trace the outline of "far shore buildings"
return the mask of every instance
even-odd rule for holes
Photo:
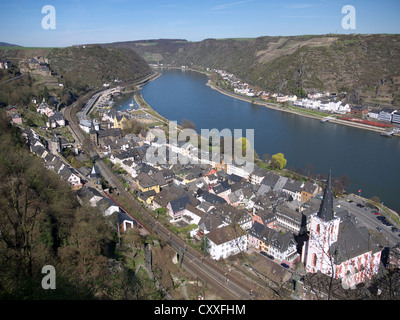
[[[312,273],[320,272],[340,280],[349,288],[365,281],[378,273],[381,258],[382,248],[379,247],[372,236],[365,227],[358,227],[353,218],[349,215],[340,217],[335,214],[333,208],[333,200],[331,184],[331,173],[328,178],[328,183],[324,193],[319,211],[310,217],[310,223],[309,240],[304,243],[302,253],[302,261],[305,265],[305,271]]]

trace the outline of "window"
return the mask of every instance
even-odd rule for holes
[[[317,261],[317,255],[314,253],[312,256],[312,266],[316,267]]]

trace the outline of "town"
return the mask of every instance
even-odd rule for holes
[[[217,84],[217,87],[228,93],[230,92],[240,96],[252,99],[259,99],[260,101],[287,106],[297,107],[301,109],[312,110],[317,112],[326,113],[325,117],[333,116],[348,121],[365,124],[373,127],[390,128],[395,132],[399,132],[400,128],[400,111],[385,107],[366,107],[358,105],[351,105],[347,103],[343,103],[346,97],[347,93],[343,92],[338,93],[334,92],[311,92],[306,94],[304,91],[300,92],[301,96],[294,94],[289,95],[275,92],[266,91],[243,81],[233,74],[221,69],[215,69],[192,66],[181,66],[182,70],[193,69],[197,71],[205,72],[208,74],[214,73],[218,75],[220,80]],[[169,68],[169,65],[157,64],[150,64],[154,68]]]
[[[16,106],[8,106],[6,110],[11,122],[22,128],[32,153],[43,159],[44,165],[70,184],[80,202],[87,201],[93,206],[100,208],[105,216],[117,217],[119,231],[123,233],[128,229],[141,228],[141,232],[151,232],[137,219],[112,200],[112,195],[119,192],[107,173],[97,164],[96,159],[101,159],[117,174],[125,188],[148,213],[191,246],[199,248],[203,255],[218,262],[244,254],[252,258],[251,272],[277,283],[290,283],[295,275],[302,277],[320,272],[339,281],[347,288],[352,288],[371,279],[388,266],[398,266],[397,232],[396,223],[373,203],[355,195],[337,198],[333,196],[330,173],[325,181],[296,180],[279,173],[257,166],[250,173],[235,163],[234,158],[227,161],[221,156],[218,161],[201,156],[203,151],[185,141],[172,142],[159,140],[167,125],[134,93],[130,110],[114,111],[112,98],[124,92],[124,87],[115,87],[96,93],[77,114],[79,122],[79,134],[65,118],[65,109],[58,111],[44,101],[37,103],[36,113],[47,118],[45,127],[40,128],[41,135],[32,128],[25,126]],[[154,163],[145,156],[149,148],[167,150],[166,163]],[[358,214],[361,206],[365,215],[382,217],[387,224],[383,229],[363,221]],[[142,124],[140,132],[124,134],[124,129],[131,120]],[[327,292],[315,292],[303,288],[303,294],[300,298],[308,299]],[[342,106],[338,103],[330,103],[333,112],[347,112],[348,106]],[[182,163],[170,163],[168,159],[179,155],[179,159],[188,158]],[[253,93],[242,85],[236,83],[238,92]],[[95,151],[95,156],[83,151],[85,144]],[[382,256],[390,247],[389,254],[382,263]],[[68,128],[68,139],[60,129]],[[230,75],[220,72],[225,77],[231,79]],[[296,97],[286,97],[296,102]]]

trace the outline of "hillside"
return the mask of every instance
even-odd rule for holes
[[[97,45],[89,46],[77,46],[62,48],[41,48],[7,47],[0,48],[0,59],[6,59],[12,62],[13,68],[0,73],[0,81],[14,77],[20,71],[26,76],[21,79],[2,84],[0,91],[0,105],[16,104],[21,105],[25,104],[42,93],[45,85],[50,93],[61,100],[62,105],[68,105],[78,98],[93,89],[102,89],[105,82],[112,82],[119,77],[123,85],[129,84],[153,72],[145,60],[132,50],[124,48],[108,48]],[[39,65],[33,66],[28,62],[33,58],[38,60],[40,56],[40,61],[45,61],[48,69],[44,71],[40,70]],[[24,86],[18,92],[14,89]],[[58,87],[59,82],[64,87]],[[24,92],[23,96],[17,93]]]
[[[174,56],[177,52],[192,42],[186,40],[178,39],[158,39],[156,40],[143,40],[109,43],[100,45],[107,47],[124,48],[128,48],[133,50],[143,57],[147,62],[154,63],[163,63],[164,60]]]
[[[71,83],[73,87],[89,86],[98,87],[104,83],[114,81],[117,77],[124,82],[132,82],[151,73],[151,69],[143,58],[131,50],[122,48],[106,48],[95,44],[90,46],[76,46],[59,49],[58,48],[51,50],[47,57],[49,60],[51,70],[56,72],[61,75],[66,83]]]
[[[327,35],[282,37],[262,37],[251,39],[208,39],[198,42],[193,42],[169,40],[169,50],[162,51],[166,46],[167,39],[161,44],[159,40],[141,41],[142,45],[135,44],[125,45],[137,52],[149,62],[160,62],[177,66],[186,65],[222,69],[234,74],[243,80],[258,86],[262,89],[288,94],[296,92],[302,87],[306,92],[319,91],[326,91],[335,92],[346,91],[348,102],[356,104],[390,106],[388,107],[400,106],[400,35],[341,35],[331,34]],[[124,42],[117,45],[124,46]]]

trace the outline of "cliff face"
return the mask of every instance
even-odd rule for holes
[[[129,47],[137,52],[149,62],[169,64],[176,66],[184,65],[223,69],[234,74],[243,80],[258,86],[262,89],[288,94],[296,92],[302,87],[306,92],[319,91],[337,92],[346,91],[351,102],[367,105],[377,105],[395,107],[400,105],[400,35],[330,35],[283,37],[263,37],[251,39],[226,39],[222,40],[208,39],[198,42],[189,42],[182,40],[150,40],[138,42],[130,42]],[[118,46],[127,46],[127,43],[118,43]]]

